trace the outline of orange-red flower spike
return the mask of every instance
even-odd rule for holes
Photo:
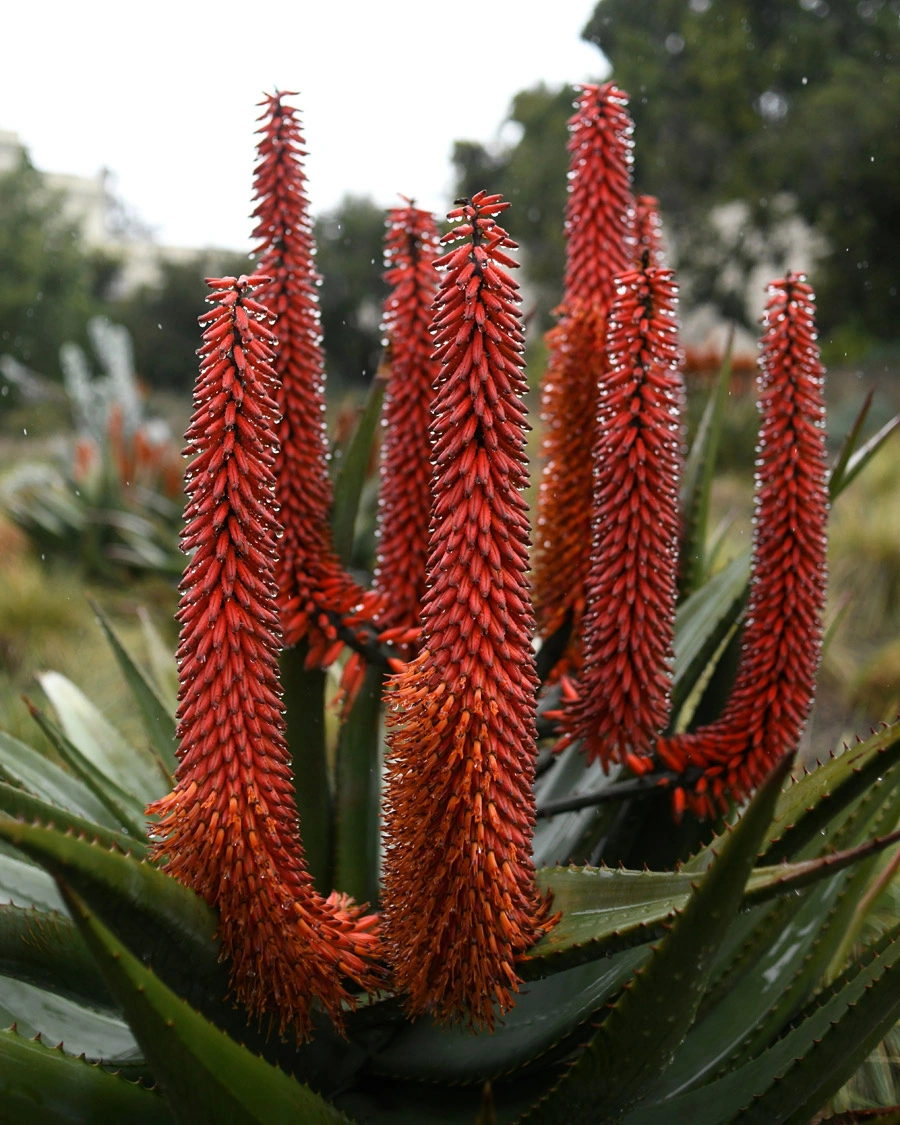
[[[601,388],[594,455],[594,509],[582,644],[583,660],[576,699],[565,701],[561,725],[567,733],[561,745],[580,738],[589,761],[599,759],[605,767],[629,756],[646,756],[668,720],[673,658],[679,531],[679,493],[683,462],[682,414],[684,393],[680,372],[675,312],[676,290],[672,271],[648,265],[617,277],[617,295],[611,307],[606,348],[610,367]]]
[[[662,234],[662,225],[658,209],[658,201],[655,197],[647,195],[638,195],[635,199],[635,218],[634,222],[635,264],[641,264],[646,259],[648,265],[662,267],[666,265]]]
[[[325,426],[324,371],[313,240],[303,165],[304,142],[296,110],[283,100],[291,94],[279,92],[264,98],[254,187],[258,272],[270,278],[258,297],[277,317],[279,348],[275,363],[280,383],[275,395],[281,416],[278,428],[279,452],[275,467],[276,485],[284,534],[280,543],[277,574],[284,643],[289,648],[305,640],[308,646],[307,662],[310,666],[331,664],[343,647],[333,636],[333,616],[367,615],[373,599],[346,574],[334,550],[329,522],[333,496],[327,467],[329,452]]]
[[[436,358],[440,366],[432,430],[434,504],[429,539],[428,586],[423,605],[423,648],[392,684],[390,717],[383,908],[385,942],[398,989],[407,993],[409,1011],[488,1028],[511,1004],[518,982],[516,962],[548,927],[547,906],[535,886],[531,847],[534,820],[535,698],[537,682],[531,643],[533,621],[527,587],[528,543],[527,507],[521,494],[526,485],[523,350],[517,288],[505,269],[516,264],[505,251],[514,245],[495,219],[507,204],[482,192],[449,213],[459,223],[443,240],[454,247],[435,264],[444,271],[436,305]]]
[[[310,1006],[317,1001],[340,1026],[342,1003],[353,1000],[347,984],[371,991],[378,982],[371,965],[375,949],[375,919],[340,898],[323,899],[315,890],[306,868],[298,829],[289,754],[285,739],[277,658],[280,647],[274,564],[279,533],[273,471],[277,445],[273,333],[267,325],[269,311],[250,297],[250,290],[267,278],[211,279],[213,309],[200,318],[205,328],[192,420],[186,436],[193,458],[187,470],[184,551],[193,553],[181,581],[179,661],[179,760],[174,791],[147,809],[161,819],[153,827],[154,853],[168,871],[218,910],[223,952],[231,962],[234,993],[254,1015],[270,1014],[281,1029],[291,1028],[301,1037],[310,1032]]]
[[[382,451],[382,472],[378,522],[379,536],[374,588],[383,598],[378,620],[380,629],[418,631],[420,607],[424,593],[431,499],[431,453],[429,431],[437,374],[431,328],[438,276],[434,263],[439,251],[439,233],[432,214],[409,205],[389,211],[385,248],[386,266],[385,278],[390,288],[385,305],[384,328],[390,347],[390,375],[384,399],[385,436]]]
[[[591,519],[592,469],[598,389],[607,369],[604,347],[608,309],[615,294],[614,278],[634,266],[634,209],[631,195],[632,123],[626,110],[627,98],[614,84],[584,86],[569,124],[570,180],[566,215],[567,259],[564,296],[558,325],[547,334],[548,364],[542,387],[541,411],[544,428],[541,449],[543,464],[538,501],[538,518],[533,577],[538,631],[546,638],[569,621],[576,643],[583,613]]]
[[[796,748],[812,704],[820,656],[826,588],[826,555],[827,497],[823,372],[816,342],[814,296],[803,275],[791,274],[770,285],[762,342],[760,386],[761,425],[757,449],[755,524],[751,588],[736,680],[720,719],[702,729],[659,741],[657,750],[661,762],[671,770],[702,769],[700,780],[685,794],[688,806],[701,816],[713,816],[731,800],[741,801],[761,782],[777,761]]]

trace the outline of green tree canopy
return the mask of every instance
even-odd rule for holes
[[[816,277],[822,327],[853,324],[873,337],[895,339],[900,311],[896,274],[900,251],[900,214],[895,206],[900,153],[900,2],[893,0],[600,0],[583,34],[611,60],[614,80],[631,94],[636,131],[636,181],[640,189],[658,196],[667,219],[677,232],[698,231],[704,215],[717,203],[740,198],[752,204],[754,221],[765,231],[768,205],[777,193],[790,192],[802,217],[827,237],[831,248]]]
[[[368,382],[376,371],[381,351],[381,317],[386,288],[383,278],[383,247],[386,213],[369,198],[348,196],[336,208],[318,217],[314,225],[317,253],[316,267],[322,278],[320,301],[327,371],[332,384],[345,387]]]
[[[107,256],[86,246],[78,224],[65,217],[60,196],[49,188],[24,151],[18,167],[0,176],[0,352],[8,354],[38,372],[56,378],[59,373],[59,347],[68,340],[86,343],[86,325],[91,316],[103,311],[103,298],[115,275],[116,263]]]

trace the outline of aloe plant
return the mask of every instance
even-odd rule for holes
[[[483,193],[458,205],[440,258],[432,224],[410,206],[389,216],[393,374],[372,396],[336,482],[329,477],[322,431],[315,289],[295,115],[279,94],[265,101],[257,185],[261,269],[256,276],[212,280],[190,442],[177,713],[159,640],[150,629],[151,671],[145,670],[98,607],[98,618],[147,737],[129,744],[72,682],[52,672],[41,679],[53,712],[31,706],[46,752],[0,734],[0,975],[2,1113],[11,1121],[505,1122],[806,1122],[825,1105],[900,1017],[900,934],[894,926],[846,961],[847,936],[873,902],[900,815],[900,724],[879,730],[809,771],[792,765],[821,639],[821,562],[802,540],[823,534],[825,487],[835,499],[888,434],[861,445],[861,423],[851,431],[829,480],[815,442],[781,459],[782,434],[820,435],[809,288],[793,275],[775,284],[763,354],[773,413],[763,415],[759,544],[715,573],[706,546],[709,490],[727,396],[717,391],[688,457],[680,449],[673,279],[645,231],[602,285],[579,258],[558,340],[607,331],[606,352],[590,361],[603,383],[588,445],[610,467],[594,474],[593,547],[568,608],[541,610],[536,662],[527,573],[521,338],[502,201]],[[380,525],[411,543],[400,555],[381,544],[374,586],[345,571],[383,391],[392,428]],[[649,632],[620,596],[647,568],[637,533],[658,500],[671,508],[647,540],[668,562],[639,588],[659,615]],[[401,371],[436,389],[429,443],[404,439],[404,424],[422,429],[422,400],[406,413]],[[595,107],[623,131],[621,92],[591,88],[575,114],[581,141]],[[765,540],[781,516],[765,497],[801,493],[804,521]],[[802,648],[800,669],[762,660],[761,620],[779,644]],[[634,461],[612,462],[641,440],[666,484],[658,496]],[[326,668],[341,656],[343,704],[338,722],[326,712]],[[423,344],[424,305],[436,297],[434,355]],[[587,215],[603,190],[578,183],[572,194]],[[430,473],[431,526],[411,486]],[[806,566],[805,602],[784,595]],[[620,662],[603,655],[612,633],[626,655]],[[736,676],[723,657],[743,637]],[[653,678],[652,704],[631,688]]]

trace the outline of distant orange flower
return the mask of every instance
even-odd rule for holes
[[[374,587],[384,600],[378,619],[381,630],[418,631],[420,604],[425,591],[425,573],[431,505],[429,429],[437,376],[431,327],[438,276],[434,266],[440,237],[432,214],[409,205],[389,212],[385,250],[387,265],[385,278],[391,288],[385,304],[384,327],[390,346],[390,373],[384,404],[385,435],[382,453],[382,474],[379,507],[379,538]]]
[[[278,432],[280,451],[274,468],[284,534],[279,547],[278,581],[280,610],[286,648],[307,641],[309,666],[331,664],[341,650],[334,619],[350,616],[372,600],[345,572],[333,548],[329,522],[333,496],[327,465],[329,453],[325,424],[324,369],[312,232],[303,166],[304,141],[295,109],[284,102],[289,93],[278,92],[263,101],[255,187],[259,272],[270,277],[259,299],[277,315],[279,350],[275,363],[281,383],[275,395],[281,416]]]
[[[270,313],[248,295],[267,278],[209,279],[216,307],[200,318],[205,327],[193,417],[186,437],[193,457],[188,469],[183,551],[193,553],[181,581],[179,661],[179,763],[174,791],[147,809],[161,818],[152,829],[155,855],[171,874],[218,909],[223,952],[231,961],[235,994],[256,1016],[272,1012],[280,1027],[308,1035],[312,1002],[319,1002],[340,1026],[342,1002],[352,1001],[346,982],[371,991],[377,982],[370,963],[375,941],[375,921],[337,895],[325,900],[313,889],[299,837],[289,754],[285,741],[277,658],[280,646],[274,566],[279,531],[273,473],[277,445],[273,332],[265,325]]]
[[[565,701],[560,724],[567,733],[559,747],[580,738],[589,760],[599,759],[605,767],[629,755],[648,756],[655,738],[668,722],[673,658],[679,531],[679,493],[683,459],[681,419],[683,396],[675,318],[676,290],[671,270],[647,266],[620,275],[610,314],[606,350],[609,366],[600,395],[594,463],[593,525],[586,584],[587,609],[583,624],[582,664],[576,697]]]
[[[542,388],[543,466],[539,494],[533,582],[538,629],[545,638],[569,622],[577,639],[585,604],[584,591],[591,520],[592,467],[598,388],[608,369],[604,349],[607,311],[615,294],[614,278],[632,267],[634,252],[634,214],[630,180],[632,158],[631,121],[626,111],[627,97],[613,84],[583,87],[570,122],[570,183],[566,214],[567,260],[564,296],[558,325],[547,334],[548,364]]]
[[[385,831],[384,934],[398,989],[407,992],[411,1013],[430,1011],[439,1022],[466,1020],[474,1026],[491,1028],[498,1012],[508,1010],[518,983],[515,963],[548,927],[547,906],[535,886],[531,842],[534,819],[535,697],[537,682],[531,645],[532,617],[526,579],[528,548],[527,508],[520,492],[526,485],[523,350],[516,286],[504,269],[516,264],[503,250],[514,245],[495,219],[507,204],[482,192],[449,213],[459,224],[443,241],[458,245],[436,263],[443,273],[436,308],[436,356],[440,369],[432,430],[434,508],[429,542],[427,591],[423,602],[423,648],[392,684]]]
[[[796,748],[812,704],[820,656],[826,588],[826,548],[827,500],[823,376],[816,340],[814,296],[803,275],[791,274],[771,284],[764,323],[760,383],[761,426],[757,450],[757,487],[751,588],[736,681],[721,717],[707,727],[659,741],[658,754],[663,764],[674,771],[700,770],[699,781],[676,792],[676,809],[686,803],[701,816],[712,816],[730,800],[742,801],[763,779],[778,760]]]

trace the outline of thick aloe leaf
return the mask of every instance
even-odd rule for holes
[[[52,825],[62,832],[71,832],[91,840],[96,840],[108,847],[116,847],[125,852],[131,852],[139,857],[147,853],[147,843],[143,835],[137,837],[104,826],[60,808],[17,787],[0,782],[0,812],[10,817]]]
[[[839,493],[843,486],[844,475],[849,461],[859,443],[863,427],[868,416],[874,397],[874,388],[871,388],[865,396],[855,419],[850,429],[845,435],[834,463],[829,474],[829,486],[832,500]]]
[[[681,506],[684,531],[681,548],[682,595],[687,595],[700,588],[706,576],[706,542],[710,499],[716,458],[724,421],[730,381],[733,335],[732,331],[715,386],[708,399],[684,468],[681,491]]]
[[[46,672],[39,677],[40,684],[57,713],[63,730],[68,738],[87,760],[124,792],[133,794],[142,806],[163,795],[170,789],[170,779],[152,751],[148,748],[129,744],[90,700],[67,678],[56,672]]]
[[[832,501],[849,485],[884,444],[890,436],[900,425],[900,414],[889,421],[861,447],[856,449],[855,444],[860,426],[855,425],[848,436],[848,442],[852,435],[853,445],[847,444],[840,452],[838,462],[830,475],[829,488]]]
[[[616,994],[650,952],[646,947],[622,952],[593,965],[580,965],[548,980],[525,983],[515,1005],[491,1034],[471,1032],[462,1027],[443,1028],[426,1021],[419,1021],[402,1029],[385,1048],[375,1053],[369,1065],[376,1072],[397,1078],[444,1083],[479,1083],[528,1065],[577,1031]]]
[[[523,1119],[543,1125],[616,1122],[640,1099],[645,1088],[666,1070],[694,1019],[708,979],[713,960],[734,919],[755,858],[767,830],[788,764],[787,760],[771,774],[720,847],[719,853],[678,918],[644,967],[634,977],[586,1047],[550,1094],[540,1101]]]
[[[129,791],[125,791],[106,775],[74,745],[62,731],[42,712],[29,702],[29,706],[32,716],[50,741],[63,761],[104,806],[117,823],[130,835],[140,839],[144,834],[145,820],[144,804]]]
[[[164,1100],[158,1093],[54,1047],[49,1047],[40,1041],[27,1038],[14,1029],[0,1030],[0,1102],[2,1119],[10,1123],[27,1122],[31,1125],[137,1125],[166,1125],[174,1120]]]
[[[307,865],[319,892],[328,895],[335,886],[333,876],[333,832],[332,817],[333,801],[326,739],[325,708],[326,674],[321,668],[305,669],[306,645],[302,644],[281,654],[280,665],[288,743],[291,749],[296,801]]]
[[[130,1064],[141,1059],[141,1053],[127,1024],[120,1013],[90,1008],[53,993],[15,979],[0,977],[0,1025],[9,1026],[15,1024],[20,1032],[31,1037],[39,1034],[49,1042],[61,1044],[66,1053],[103,1061],[115,1066]]]
[[[164,985],[161,980],[130,953],[71,890],[62,885],[69,910],[119,1002],[178,1121],[193,1123],[200,1121],[258,1122],[262,1125],[336,1125],[349,1120],[311,1090],[234,1042]]]
[[[348,565],[351,560],[358,509],[378,425],[386,384],[386,377],[380,365],[379,371],[371,385],[364,408],[349,445],[342,459],[335,482],[331,524],[335,550],[344,565]]]
[[[67,916],[59,913],[0,904],[0,974],[89,1006],[112,1010],[115,1006],[95,963]]]
[[[177,764],[175,754],[176,747],[175,722],[174,717],[143,670],[136,664],[121,642],[108,619],[97,604],[91,600],[90,605],[96,614],[142,717],[145,729],[162,767],[168,776],[169,784]]]
[[[552,765],[536,782],[535,791],[538,806],[559,798],[583,795],[597,791],[615,780],[615,773],[607,778],[599,762],[587,765],[578,745],[574,744],[562,752]],[[543,867],[579,858],[575,850],[588,828],[597,817],[596,807],[556,815],[538,820],[533,837],[533,851],[535,866]]]
[[[838,814],[848,809],[857,798],[864,794],[900,760],[900,723],[895,723],[845,751],[792,783],[781,797],[770,832],[764,859],[772,864],[798,854],[804,846],[819,839]]]
[[[165,642],[145,609],[139,607],[138,614],[143,632],[145,646],[154,685],[168,712],[174,717],[177,706],[177,698],[179,686],[177,665],[172,651]]]
[[[0,843],[0,903],[25,908],[33,907],[40,910],[53,911],[64,910],[64,905],[60,897],[54,881],[44,869],[27,860],[20,853],[10,854],[14,849],[8,849],[8,845]]]
[[[218,960],[217,923],[214,914],[198,896],[150,864],[48,828],[23,824],[0,816],[0,838],[10,842],[57,877],[64,878],[135,952],[195,1005],[220,1001],[227,991],[227,975]]]
[[[521,971],[528,980],[604,956],[613,950],[627,948],[659,936],[662,926],[687,904],[697,879],[695,874],[680,872],[632,871],[624,869],[570,867],[538,870],[537,881],[542,890],[552,892],[554,909],[563,912],[559,923],[531,949]],[[777,896],[796,895],[809,886],[878,854],[898,841],[897,832],[853,848],[808,861],[753,869],[746,886],[742,901],[746,908]]]
[[[741,615],[746,600],[750,568],[750,553],[742,552],[680,605],[676,617],[674,674],[672,696],[672,713],[676,718],[702,675]]]
[[[380,668],[370,666],[349,714],[340,731],[337,755],[335,812],[335,885],[358,902],[375,903],[378,895],[380,812],[380,710],[384,675]]]
[[[0,778],[16,786],[21,786],[36,796],[56,806],[108,827],[117,827],[118,821],[101,801],[76,777],[57,766],[35,750],[4,732],[0,732]]]
[[[666,1100],[642,1106],[625,1117],[625,1125],[666,1125],[683,1120],[694,1125],[729,1125],[736,1121],[755,1121],[762,1125],[777,1121],[806,1125],[811,1115],[806,1106],[817,1110],[833,1090],[841,1087],[863,1058],[900,1016],[900,945],[895,932],[886,948],[850,980],[823,999],[822,1004],[810,1007],[803,1018],[766,1050],[725,1076]],[[787,1081],[788,1093],[778,1105],[778,1086]],[[767,1112],[757,1117],[755,1110],[765,1104]]]

